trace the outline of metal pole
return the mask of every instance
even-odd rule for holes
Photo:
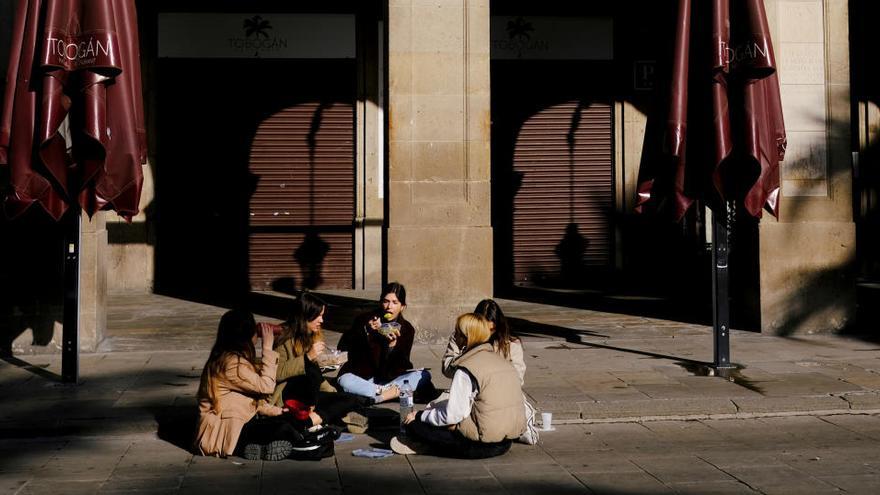
[[[62,364],[62,382],[67,383],[77,383],[79,376],[79,325],[80,321],[79,300],[79,280],[80,270],[79,255],[81,236],[81,209],[74,205],[68,213],[68,217],[65,221],[64,250],[65,254],[64,277],[64,292]]]
[[[729,341],[730,319],[729,284],[729,270],[728,266],[729,254],[729,246],[728,242],[729,230],[733,223],[729,221],[732,213],[730,202],[724,202],[725,207],[723,212],[713,212],[712,218],[713,226],[712,230],[713,244],[712,264],[713,304],[714,356],[714,367],[718,369],[731,368]]]

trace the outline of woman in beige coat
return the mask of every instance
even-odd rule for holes
[[[260,325],[258,332],[252,315],[246,311],[232,310],[222,315],[216,340],[204,368],[198,393],[199,413],[196,448],[202,455],[225,456],[237,454],[249,459],[279,460],[287,457],[293,450],[294,430],[282,408],[270,405],[265,398],[274,391],[278,354],[272,349],[274,337],[269,325]],[[262,360],[257,362],[255,345],[259,339],[262,343]]]

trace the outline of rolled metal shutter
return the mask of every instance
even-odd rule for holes
[[[610,219],[613,203],[612,106],[607,103],[584,103],[574,100],[545,108],[531,116],[522,126],[517,136],[514,150],[513,167],[519,186],[513,197],[513,252],[514,284],[540,283],[560,279],[568,268],[561,258],[575,256],[575,264],[586,269],[609,266],[612,261],[613,240]]]
[[[270,290],[276,282],[291,279],[295,288],[351,288],[353,277],[353,226],[355,193],[354,174],[355,159],[354,102],[335,99],[331,102],[307,102],[286,108],[264,119],[257,129],[251,149],[250,170],[257,178],[257,186],[250,202],[250,282],[253,290]]]

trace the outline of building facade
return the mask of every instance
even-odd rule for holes
[[[149,291],[226,305],[255,292],[291,292],[301,289],[367,291],[373,298],[385,281],[399,280],[409,288],[409,313],[425,341],[447,336],[454,317],[485,297],[514,297],[676,318],[705,319],[711,300],[703,211],[695,208],[681,224],[664,224],[633,214],[638,169],[649,156],[651,116],[663,99],[658,87],[666,63],[676,2],[630,0],[610,2],[435,0],[340,1],[291,6],[284,2],[138,1],[150,154],[141,214],[128,224],[102,212],[84,228],[85,325],[94,328],[84,347],[100,341],[105,295],[117,291]],[[739,215],[732,262],[734,326],[775,334],[840,331],[855,323],[858,266],[857,229],[870,229],[870,207],[855,207],[865,188],[853,174],[853,162],[873,141],[872,108],[851,93],[854,60],[849,12],[862,4],[842,0],[765,0],[776,52],[789,143],[782,171],[780,216],[755,220]],[[867,145],[855,137],[865,125],[871,129]]]

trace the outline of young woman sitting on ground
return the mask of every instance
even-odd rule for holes
[[[345,425],[353,432],[362,433],[366,426],[366,417],[361,413],[366,401],[360,397],[346,392],[339,392],[325,380],[316,361],[326,348],[321,330],[327,305],[310,292],[303,292],[294,303],[290,318],[283,324],[274,349],[279,355],[276,377],[277,384],[273,393],[271,403],[276,406],[289,408],[293,415],[306,422],[306,427],[323,423]]]
[[[377,403],[395,399],[399,396],[399,388],[406,380],[415,392],[416,400],[430,400],[436,397],[437,392],[432,383],[430,373],[426,370],[414,370],[410,357],[415,331],[412,325],[404,318],[402,313],[406,306],[406,290],[402,284],[393,281],[383,289],[380,299],[381,310],[369,312],[356,318],[351,328],[345,332],[339,342],[339,350],[348,351],[348,360],[339,371],[337,382],[345,391],[371,399]]]
[[[513,439],[518,439],[526,427],[526,423],[518,375],[511,363],[496,352],[490,340],[491,334],[489,323],[484,317],[470,313],[459,316],[456,323],[455,340],[463,354],[453,362],[456,367],[448,399],[432,403],[423,411],[410,413],[405,419],[407,436],[392,438],[391,449],[400,454],[415,454],[428,453],[441,456],[474,459],[498,456],[509,450]]]
[[[270,405],[265,398],[274,391],[278,354],[272,349],[274,337],[269,325],[260,325],[258,332],[252,313],[233,309],[222,316],[218,328],[217,337],[203,371],[198,394],[199,419],[195,447],[203,455],[224,457],[235,454],[250,459],[280,460],[286,458],[293,450],[294,426],[284,418],[289,415],[280,407]],[[262,359],[257,361],[255,345],[259,339],[262,344]]]
[[[484,317],[488,320],[491,334],[490,341],[496,353],[509,361],[515,369],[519,378],[520,386],[524,385],[524,378],[526,370],[522,343],[520,339],[512,335],[510,327],[498,303],[491,299],[484,299],[477,304],[474,313]],[[462,350],[457,343],[454,332],[450,337],[442,361],[442,373],[452,379],[456,370],[455,361],[462,355]],[[539,434],[534,423],[535,409],[523,393],[523,405],[528,425],[527,429],[518,440],[523,443],[533,445],[537,443]]]

